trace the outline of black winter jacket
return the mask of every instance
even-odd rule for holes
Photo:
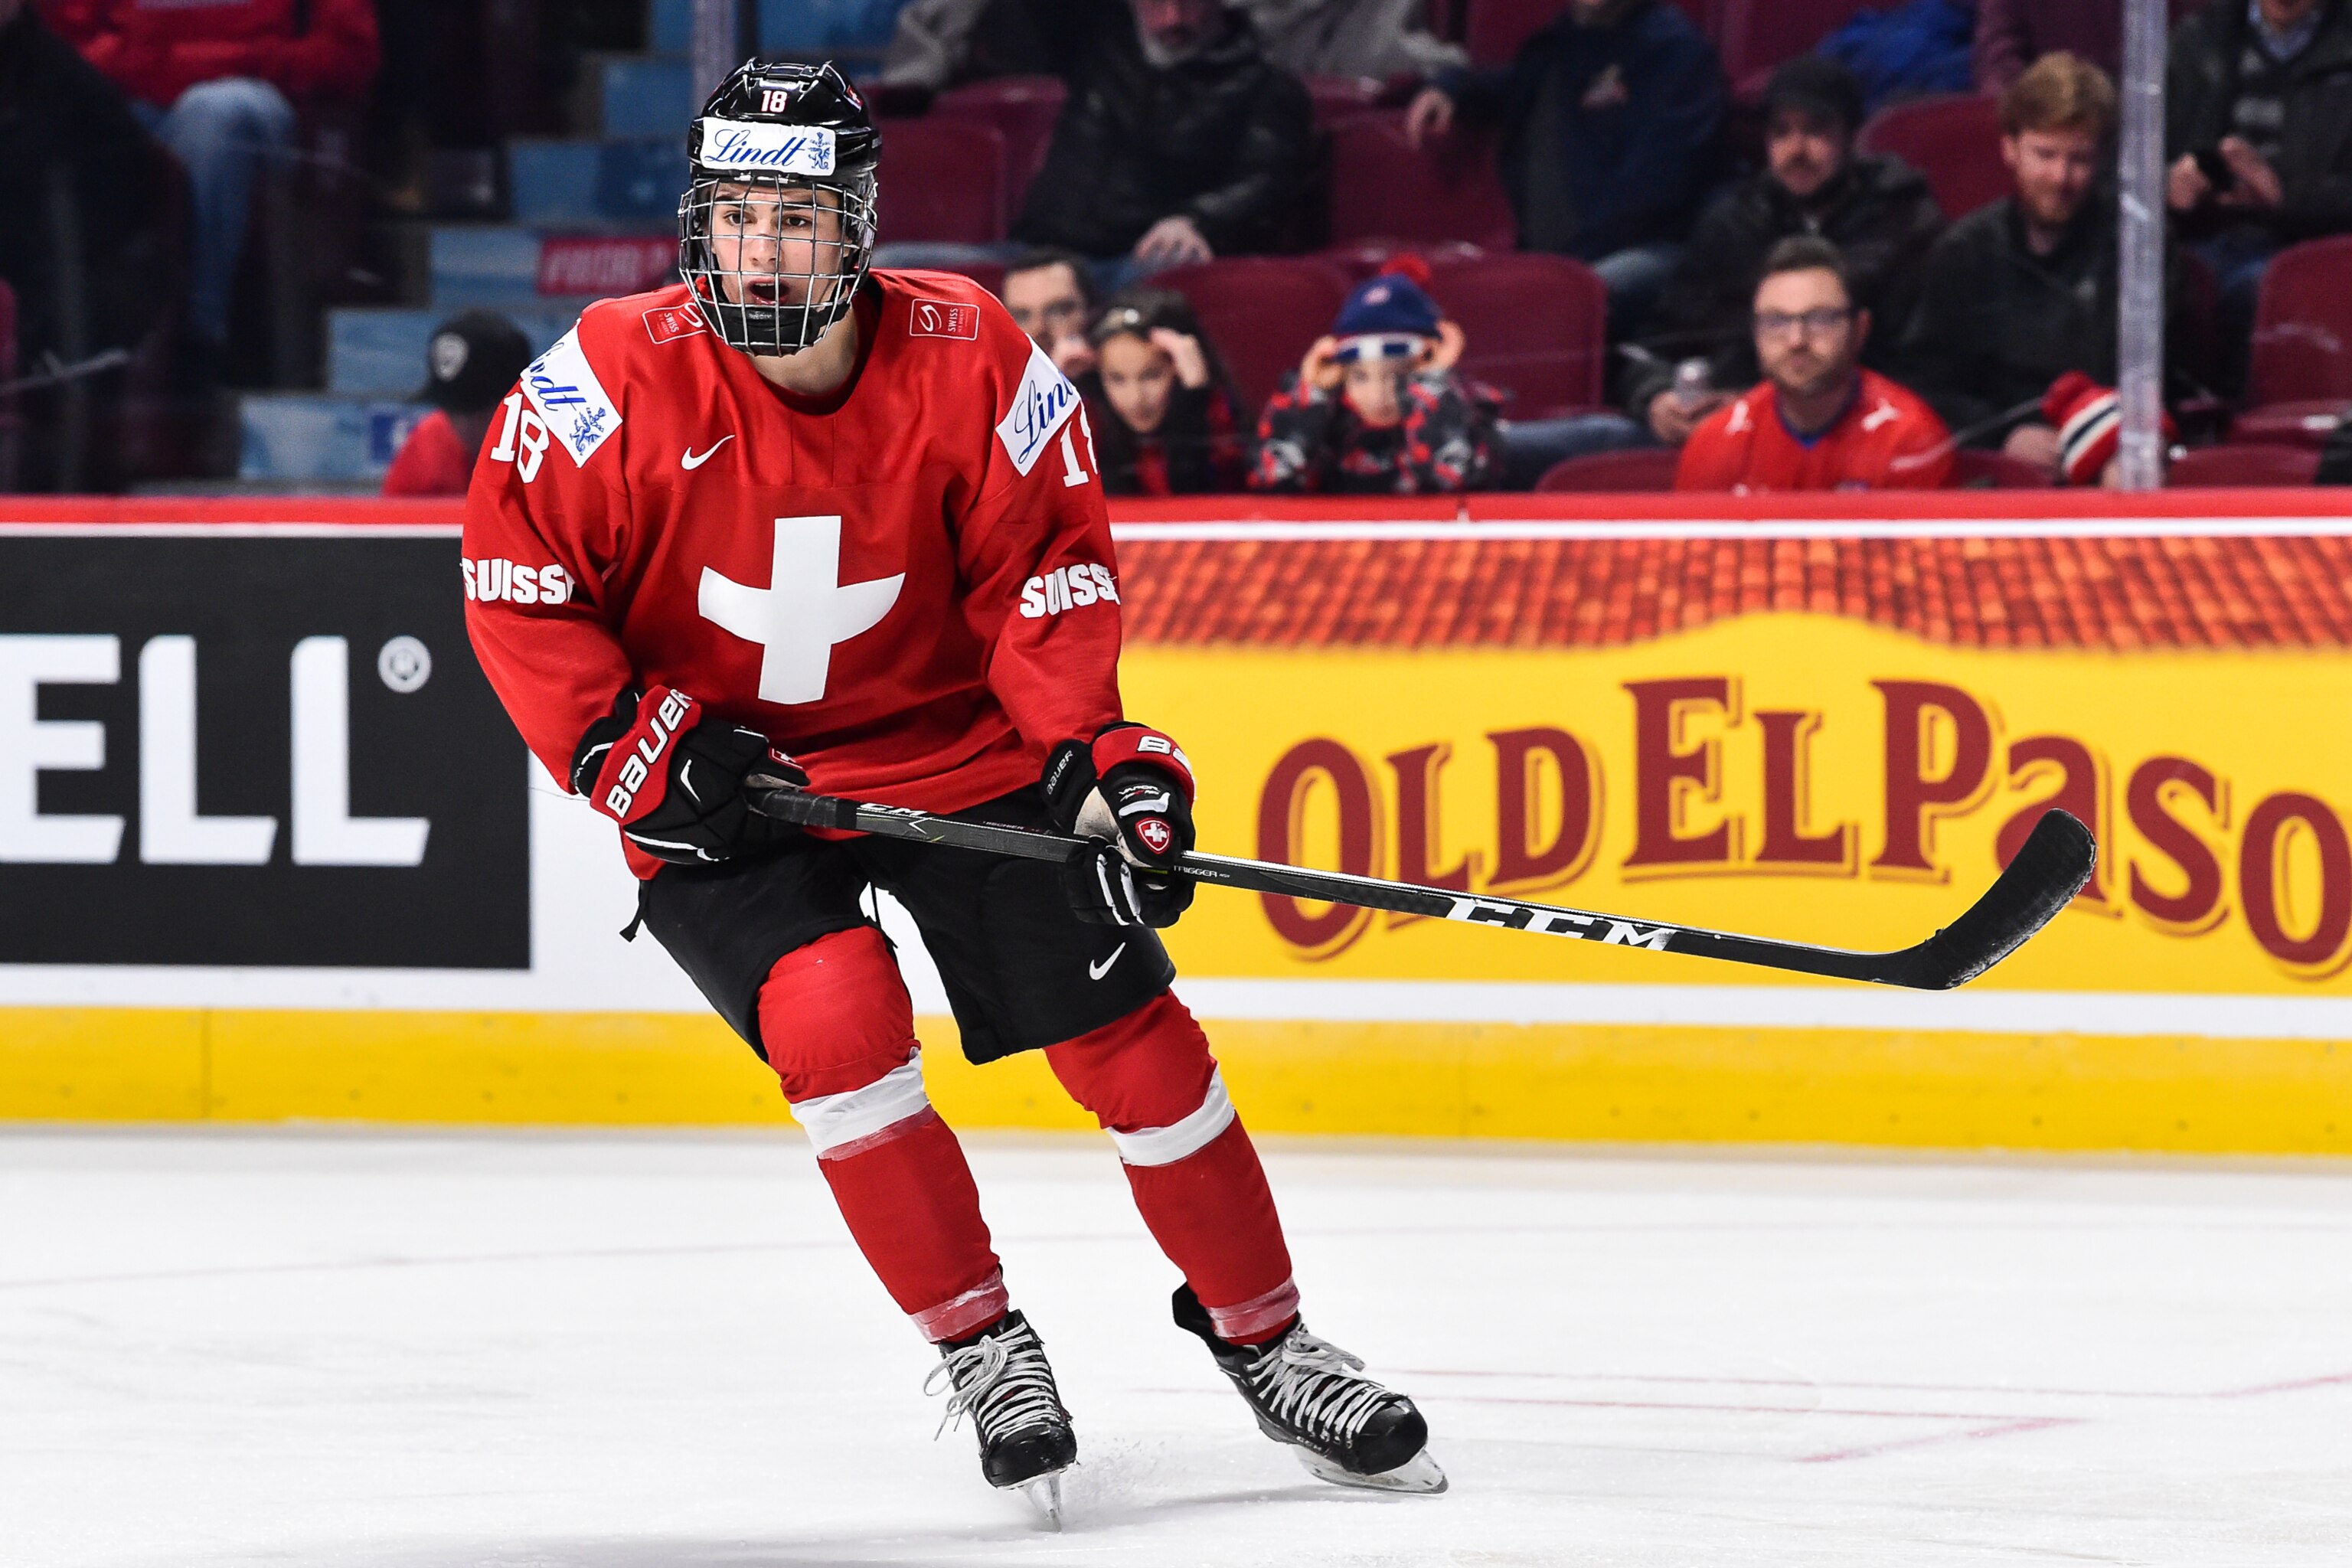
[[[1314,148],[1311,104],[1298,80],[1267,62],[1245,17],[1228,12],[1225,32],[1197,54],[1163,70],[1147,62],[1126,5],[1101,5],[1076,44],[1066,79],[1069,91],[1043,169],[1032,184],[1013,236],[1025,242],[1065,247],[1096,258],[1124,255],[1156,222],[1171,216],[1188,216],[1219,255],[1265,250],[1274,245],[1302,204],[1310,182]]]
[[[2284,193],[2281,207],[2267,214],[2235,208],[2216,210],[2210,220],[2231,225],[2258,223],[2286,241],[2352,230],[2352,0],[2325,0],[2324,18],[2313,41],[2289,64],[2277,173]],[[2229,133],[2240,64],[2252,30],[2243,0],[2215,0],[2182,21],[2173,33],[2166,79],[2168,159],[2214,146]]]
[[[1646,421],[1649,402],[1672,385],[1676,362],[1697,355],[1710,359],[1714,387],[1741,391],[1760,378],[1750,325],[1753,298],[1766,254],[1783,237],[1812,234],[1833,242],[1844,255],[1856,282],[1856,303],[1873,312],[1873,329],[1864,359],[1874,368],[1885,368],[1905,325],[1926,253],[1945,225],[1925,178],[1896,158],[1865,155],[1854,157],[1809,207],[1764,173],[1727,188],[1701,214],[1685,251],[1638,338],[1656,359],[1639,363],[1626,378],[1627,407],[1637,420]]]
[[[2004,198],[1955,223],[1929,251],[1915,309],[1894,357],[1894,374],[1926,398],[1967,447],[1998,447],[2016,426],[2041,419],[2038,410],[2008,413],[2015,405],[2041,396],[2060,374],[2075,369],[2111,387],[2116,379],[2116,214],[2113,192],[2094,191],[2059,246],[2046,257],[2032,253],[2013,198]],[[2168,349],[2183,342],[2176,270],[2168,265]]]

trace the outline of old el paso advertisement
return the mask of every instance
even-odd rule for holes
[[[16,528],[0,535],[0,963],[527,968],[530,961],[526,774],[522,750],[466,644],[455,534],[333,530]]]
[[[1875,950],[1920,941],[1979,893],[2045,807],[2061,805],[2093,826],[2103,847],[2096,876],[2052,929],[1980,984],[2048,991],[2340,994],[2352,986],[2352,551],[2341,537],[2281,539],[1517,541],[1510,543],[1265,543],[1210,559],[1207,546],[1148,542],[1121,548],[1132,616],[1124,683],[1129,708],[1181,737],[1201,776],[1202,847],[1667,921]],[[1194,975],[1771,984],[1764,973],[1297,901],[1206,893],[1171,944]]]

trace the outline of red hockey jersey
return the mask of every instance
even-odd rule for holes
[[[861,355],[851,381],[819,404],[786,395],[706,329],[684,287],[593,304],[497,410],[468,493],[462,563],[469,632],[481,664],[535,755],[564,782],[582,734],[625,685],[667,684],[765,735],[808,767],[815,790],[946,813],[1034,784],[1050,746],[1118,720],[1118,591],[1103,490],[1076,393],[993,297],[959,275],[876,271],[857,303]]]
[[[1863,371],[1853,400],[1840,417],[1810,439],[1792,433],[1780,415],[1775,387],[1764,382],[1700,424],[1691,434],[1677,465],[1676,490],[1728,490],[1738,493],[1871,489],[1934,489],[1945,486],[1954,465],[1948,431],[1933,409],[1908,389],[1874,372]]]

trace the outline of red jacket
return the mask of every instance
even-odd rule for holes
[[[477,454],[465,447],[446,412],[436,408],[414,427],[387,470],[380,493],[389,497],[428,496],[466,496]]]
[[[533,752],[562,781],[582,736],[624,686],[669,685],[699,700],[709,712],[758,730],[806,765],[818,790],[944,813],[962,809],[1035,783],[1049,748],[1118,719],[1119,594],[1103,489],[1076,393],[992,297],[965,278],[938,273],[877,271],[858,307],[863,360],[847,388],[819,405],[787,397],[703,327],[685,286],[593,304],[495,411],[468,496],[463,544],[467,619],[479,662]]]
[[[222,78],[247,77],[265,79],[296,100],[310,96],[356,97],[363,93],[378,68],[380,51],[373,0],[40,0],[38,10],[47,23],[130,95],[166,108],[191,86]],[[307,13],[308,26],[297,31],[297,13]]]
[[[1779,412],[1776,391],[1769,383],[1761,384],[1702,423],[1689,437],[1679,461],[1675,489],[1746,493],[1865,489],[1936,489],[1946,485],[1954,463],[1948,430],[1930,406],[1906,388],[1874,372],[1863,371],[1852,403],[1826,429],[1805,440],[1790,432]]]

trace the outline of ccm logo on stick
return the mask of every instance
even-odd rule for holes
[[[507,602],[523,605],[539,604],[560,605],[569,602],[574,583],[560,565],[529,566],[504,558],[466,559],[460,562],[467,599],[486,603]]]
[[[1106,564],[1084,563],[1058,568],[1055,572],[1028,579],[1024,585],[1019,612],[1025,618],[1042,618],[1099,602],[1120,603],[1115,580]]]

